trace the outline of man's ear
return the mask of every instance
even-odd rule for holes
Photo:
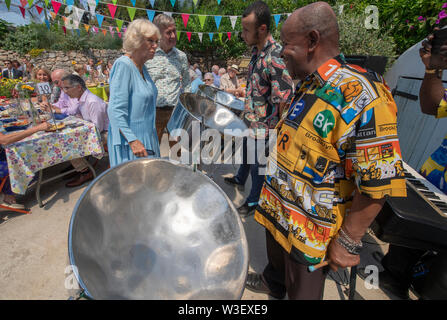
[[[258,27],[258,31],[262,34],[266,34],[267,32],[267,28],[266,24],[263,24]]]
[[[317,47],[318,46],[321,39],[321,38],[320,34],[318,30],[313,30],[308,33],[308,48],[309,52],[314,52]]]

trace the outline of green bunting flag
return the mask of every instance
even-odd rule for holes
[[[222,43],[222,33],[218,33],[219,38],[221,43]]]
[[[119,29],[120,32],[123,24],[123,20],[117,19],[116,18],[116,23]]]
[[[136,9],[137,8],[131,7],[127,7],[128,13],[131,20],[132,22],[134,18],[135,17]]]
[[[202,29],[204,28],[204,24],[206,19],[206,15],[198,15],[199,21]]]
[[[5,0],[6,5],[8,9],[8,12],[10,10],[10,6],[11,0]]]
[[[29,7],[31,8],[32,4],[33,6],[33,1],[35,0],[28,0]]]

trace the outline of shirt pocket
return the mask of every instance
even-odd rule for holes
[[[335,173],[334,169],[340,164],[339,159],[332,159],[328,157],[328,154],[324,153],[320,150],[316,149],[306,145],[302,145],[297,160],[295,164],[295,171],[305,177],[312,181],[316,184],[327,183],[333,183],[333,173]]]

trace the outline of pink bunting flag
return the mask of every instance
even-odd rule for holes
[[[190,32],[186,32],[189,43],[191,41],[191,37],[192,33]]]
[[[28,1],[26,0],[20,0],[21,6],[24,8],[28,3]]]
[[[43,9],[43,8],[37,5],[35,6],[37,10],[39,15],[40,15]]]
[[[107,5],[112,18],[114,18],[117,8],[117,5],[112,4],[108,3]]]
[[[22,14],[23,18],[25,18],[25,8],[21,7],[19,7],[20,10]]]
[[[109,26],[109,32],[113,35],[115,31],[114,30],[112,26]]]
[[[57,2],[52,0],[51,3],[53,7],[53,9],[55,13],[56,14],[57,14],[61,6],[61,3]]]
[[[231,32],[227,32],[228,39],[231,40]]]
[[[120,38],[122,37],[122,33],[120,32],[118,32],[119,39]]]
[[[66,35],[66,28],[67,27],[63,26],[62,27],[63,30],[65,35]]]
[[[187,14],[182,13],[181,15],[184,23],[185,29],[187,26],[187,24],[190,16],[191,15]]]
[[[93,31],[96,33],[98,33],[99,30],[98,29],[96,26],[93,26]]]

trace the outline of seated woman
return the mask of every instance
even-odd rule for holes
[[[114,167],[124,162],[142,157],[147,157],[150,150],[158,157],[160,153],[158,139],[155,124],[157,89],[145,66],[146,61],[153,58],[159,42],[160,34],[158,28],[147,19],[136,19],[129,25],[123,39],[123,47],[125,54],[116,60],[110,73],[110,98],[107,111],[109,119],[108,140],[108,146],[110,166]]]
[[[52,82],[51,78],[51,74],[49,70],[44,67],[39,67],[35,69],[34,77],[34,81],[39,82],[47,82],[51,83]]]
[[[6,145],[19,141],[39,131],[43,131],[49,129],[51,125],[47,122],[43,122],[33,127],[31,127],[25,130],[8,134],[4,134],[0,132],[0,145]],[[9,177],[8,178],[4,185],[0,195],[3,198],[1,204],[4,207],[15,209],[24,209],[24,205],[17,203],[15,196],[11,190],[10,184]],[[8,166],[6,158],[5,150],[0,146],[0,178],[3,178],[9,175]]]

